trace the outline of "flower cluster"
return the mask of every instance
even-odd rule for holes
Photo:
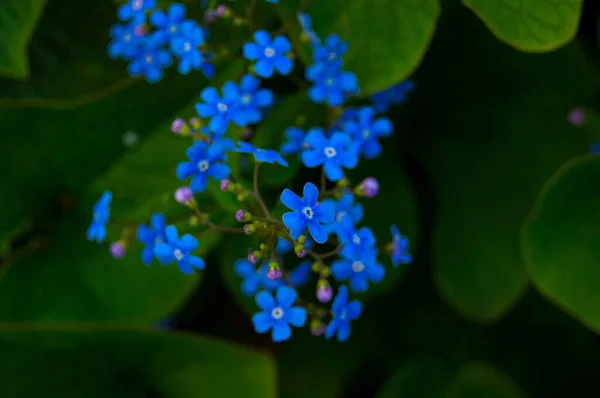
[[[350,338],[351,324],[362,315],[362,303],[350,294],[368,291],[373,284],[381,283],[387,273],[380,261],[381,253],[388,253],[394,267],[412,262],[408,239],[391,225],[391,241],[381,246],[370,227],[360,225],[365,213],[360,198],[372,198],[379,194],[379,183],[373,176],[353,186],[345,171],[356,168],[361,159],[376,159],[383,150],[380,140],[393,134],[393,123],[382,114],[389,106],[406,101],[406,95],[414,85],[407,81],[372,96],[370,105],[340,108],[359,90],[357,76],[343,69],[343,57],[349,46],[337,35],[330,35],[324,41],[312,30],[312,22],[307,14],[298,15],[303,30],[301,39],[311,44],[313,64],[306,69],[306,80],[312,84],[307,96],[316,103],[327,103],[338,115],[327,126],[313,126],[305,130],[295,125],[280,133],[286,137],[280,150],[258,148],[245,139],[237,142],[227,134],[232,123],[243,128],[261,122],[273,102],[274,93],[262,87],[260,79],[292,73],[295,58],[291,41],[283,36],[274,36],[265,30],[254,31],[252,39],[240,51],[253,65],[238,81],[228,81],[220,87],[206,87],[200,94],[201,101],[195,106],[198,115],[187,122],[180,118],[173,121],[171,131],[192,141],[185,155],[187,158],[176,166],[176,177],[190,184],[180,188],[174,194],[175,201],[191,210],[188,219],[191,225],[201,230],[245,234],[249,240],[247,255],[230,265],[241,279],[240,291],[246,296],[254,296],[259,310],[251,319],[258,334],[271,332],[273,342],[289,340],[293,327],[308,326],[313,334],[344,341]],[[115,40],[108,52],[131,60],[130,71],[142,71],[148,80],[158,81],[161,68],[149,62],[139,66],[141,53],[166,59],[172,55],[159,46],[168,45],[170,51],[180,57],[180,72],[202,68],[196,57],[185,62],[178,51],[188,44],[202,57],[199,49],[203,42],[202,30],[195,22],[185,20],[185,8],[178,4],[172,5],[167,13],[155,9],[153,0],[132,0],[118,10],[120,19],[130,24],[112,29]],[[153,214],[149,224],[136,225],[137,239],[144,247],[141,253],[142,262],[149,266],[156,259],[164,265],[176,263],[184,274],[204,269],[206,261],[193,253],[200,247],[200,239],[192,234],[180,234],[174,220],[160,213]],[[301,196],[286,187],[278,197],[287,210],[278,212],[270,208],[261,197],[259,169],[264,162],[288,168],[288,156],[297,156],[307,168],[321,168],[321,186],[305,182]],[[221,191],[231,194],[238,201],[240,209],[229,215],[230,222],[216,223],[212,213],[204,212],[195,197],[208,189],[210,180],[217,180]],[[111,193],[107,190],[94,207],[94,219],[88,231],[88,239],[100,242],[106,238],[106,225],[110,220]],[[229,154],[245,153],[255,161],[251,186],[246,181],[233,180]],[[123,258],[130,243],[129,233],[110,246],[114,257]],[[313,296],[316,300],[299,296],[298,292],[315,282]],[[145,28],[136,34],[136,27],[145,25],[147,17],[156,30],[146,35]],[[123,34],[115,35],[115,29],[130,29],[132,34],[126,41]]]

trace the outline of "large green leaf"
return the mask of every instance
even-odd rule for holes
[[[326,120],[327,107],[318,105],[310,101],[305,90],[287,97],[273,108],[265,120],[257,129],[252,143],[259,148],[279,150],[281,146],[286,140],[284,133],[287,128],[295,126],[307,129],[314,126],[323,126]],[[264,164],[260,170],[260,185],[278,187],[286,185],[299,171],[302,165],[297,155],[293,155],[287,159],[289,163],[289,167],[284,167],[274,164]],[[297,121],[302,121],[301,125],[297,124]]]
[[[281,4],[282,17],[288,26],[303,61],[309,63],[311,58],[310,47],[298,43],[300,29],[296,13],[301,10],[311,16],[316,33],[323,39],[329,34],[336,33],[349,44],[348,52],[344,57],[346,69],[357,74],[362,95],[366,95],[386,88],[406,78],[419,64],[433,35],[440,12],[440,6],[437,0],[382,0],[378,1],[362,0],[336,0],[303,2],[299,0],[289,0]]]
[[[420,397],[421,398],[437,398],[441,389],[443,388],[448,378],[448,369],[440,361],[428,358],[426,359],[421,359],[405,364],[394,372],[378,392],[376,398]]]
[[[4,354],[0,360],[0,378],[5,396],[14,397],[37,397],[41,396],[66,398],[87,397],[91,398],[110,397],[116,398],[151,397],[187,398],[206,397],[228,397],[273,398],[277,396],[274,362],[269,356],[209,337],[172,333],[160,333],[143,329],[100,326],[95,330],[89,327],[79,326],[57,328],[52,326],[34,325],[27,328],[0,328],[0,348]]]
[[[472,10],[499,39],[520,50],[528,52],[547,52],[555,50],[571,41],[577,33],[583,0],[462,0],[464,4]]]
[[[5,0],[0,6],[0,75],[18,79],[25,79],[29,77],[29,65],[27,53],[29,41],[44,7],[46,0]]]
[[[473,363],[464,367],[440,396],[446,398],[478,398],[482,397],[491,398],[526,398],[527,396],[509,377],[485,363]]]
[[[600,304],[600,294],[597,287],[600,282],[600,270],[598,266],[600,259],[600,226],[600,187],[598,183],[600,176],[600,158],[596,155],[585,155],[569,161],[558,170],[541,193],[528,220],[523,229],[522,241],[524,257],[533,283],[541,293],[589,327],[600,332],[600,316],[597,309]]]
[[[507,312],[523,293],[528,283],[519,247],[520,227],[543,184],[560,164],[574,155],[587,151],[591,141],[585,134],[567,123],[566,115],[573,104],[585,101],[593,95],[585,63],[578,47],[573,45],[551,54],[533,55],[520,53],[495,40],[465,9],[457,8],[464,16],[449,13],[440,21],[440,32],[421,71],[423,80],[411,101],[428,114],[426,118],[416,109],[414,123],[405,129],[417,128],[415,142],[410,147],[415,149],[433,185],[437,214],[433,234],[433,255],[436,283],[443,297],[464,316],[482,322],[494,322]]]

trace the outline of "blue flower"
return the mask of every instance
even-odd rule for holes
[[[281,342],[289,339],[292,333],[290,325],[297,327],[301,327],[306,324],[307,314],[305,308],[293,306],[297,298],[297,294],[294,289],[286,286],[277,288],[276,297],[266,291],[262,291],[256,295],[256,303],[262,311],[253,315],[252,320],[255,330],[259,333],[265,333],[272,329],[272,338],[274,342]]]
[[[600,154],[600,142],[597,142],[593,144],[590,149],[590,153],[595,154]]]
[[[289,127],[284,132],[287,141],[282,144],[281,149],[281,154],[288,155],[300,152],[310,146],[305,142],[306,133],[301,129],[297,127]]]
[[[302,199],[293,192],[286,188],[282,193],[280,198],[282,203],[292,211],[284,213],[282,217],[284,225],[290,229],[290,234],[293,239],[298,239],[307,228],[316,243],[323,243],[327,241],[328,235],[322,225],[333,222],[334,216],[334,206],[330,203],[323,203],[317,204],[319,196],[319,191],[315,185],[311,183],[306,183],[303,190],[304,197]]]
[[[240,85],[240,97],[241,109],[245,112],[248,123],[255,124],[260,122],[262,118],[261,110],[272,105],[274,96],[271,90],[267,89],[260,89],[260,80],[251,74],[246,74],[241,78]]]
[[[106,225],[110,219],[110,206],[112,198],[112,193],[109,191],[105,191],[93,207],[93,219],[87,231],[87,240],[94,241],[100,243],[104,241],[106,237]]]
[[[108,47],[108,54],[112,59],[122,58],[126,60],[131,60],[138,52],[144,41],[144,36],[142,35],[136,34],[136,28],[132,23],[127,25],[113,25],[110,30],[110,35],[113,40]]]
[[[181,24],[179,34],[171,40],[171,48],[173,52],[179,59],[179,64],[178,69],[181,74],[187,74],[193,69],[201,69],[203,62],[203,55],[199,47],[204,41],[203,29],[196,23],[192,21],[186,21]]]
[[[144,264],[149,265],[154,258],[154,249],[157,244],[162,243],[166,240],[165,230],[166,226],[166,220],[163,214],[157,213],[151,217],[151,222],[150,226],[142,224],[138,227],[137,238],[141,243],[145,244],[145,247],[142,252],[141,257]]]
[[[356,250],[351,251],[349,256],[343,251],[340,253],[341,259],[334,261],[331,266],[331,273],[338,282],[349,280],[351,290],[355,292],[364,292],[368,290],[369,286],[369,282],[378,283],[382,281],[385,275],[385,270],[384,266],[377,262],[376,249],[370,248],[364,251]]]
[[[358,230],[357,231],[350,216],[344,216],[341,221],[335,224],[335,229],[340,242],[343,246],[343,248],[339,255],[351,258],[358,257],[362,252],[364,256],[369,256],[368,262],[374,262],[377,256],[376,239],[371,229],[367,227],[363,227]]]
[[[347,120],[344,124],[344,131],[350,135],[355,143],[359,143],[360,152],[366,159],[373,159],[379,156],[382,152],[382,148],[379,142],[379,137],[387,137],[391,135],[393,131],[393,126],[390,120],[386,117],[375,118],[375,110],[370,107],[363,107],[358,112],[354,120]]]
[[[312,271],[312,263],[310,260],[306,260],[301,262],[298,266],[291,271],[288,278],[289,282],[293,287],[298,288],[302,287],[308,284]]]
[[[177,230],[174,225],[166,227],[165,232],[166,242],[157,244],[154,249],[155,256],[159,259],[162,264],[167,265],[176,261],[181,271],[186,274],[193,274],[194,269],[204,270],[205,266],[205,262],[202,258],[189,254],[199,247],[199,241],[190,234],[186,234],[179,238]]]
[[[317,34],[313,31],[312,26],[312,20],[309,14],[303,13],[298,13],[297,16],[302,29],[302,38],[314,45],[320,44],[320,40]]]
[[[215,67],[213,63],[211,61],[213,57],[213,54],[208,52],[209,53],[203,53],[203,56],[201,64],[199,69],[203,72],[206,77],[206,78],[210,79],[214,77],[215,75]]]
[[[217,180],[222,180],[228,177],[231,170],[229,166],[219,162],[224,159],[224,149],[222,145],[217,144],[209,145],[203,141],[197,141],[185,152],[190,161],[180,163],[177,167],[176,174],[178,179],[182,180],[187,178],[192,177],[190,187],[193,192],[203,192],[207,187],[209,176]]]
[[[186,16],[186,8],[184,4],[174,3],[169,8],[167,13],[161,10],[157,10],[152,13],[150,17],[150,22],[156,29],[153,33],[161,43],[166,44],[173,38],[181,34],[180,28],[181,28]]]
[[[273,76],[275,71],[283,75],[288,75],[291,71],[293,67],[293,62],[286,54],[292,50],[292,46],[289,40],[283,36],[278,36],[272,39],[270,34],[264,30],[259,30],[254,33],[254,38],[255,42],[246,43],[243,48],[243,53],[245,58],[252,61],[257,61],[253,69],[257,75],[264,78],[269,78]]]
[[[228,81],[222,87],[223,97],[220,96],[216,88],[212,87],[208,87],[201,92],[201,98],[205,103],[196,104],[196,110],[201,117],[210,118],[209,128],[215,133],[219,134],[223,134],[228,130],[230,120],[242,127],[248,126],[247,120],[244,113],[239,106],[239,99],[240,89],[234,82]]]
[[[351,333],[350,322],[360,318],[362,311],[362,304],[359,300],[348,301],[349,297],[348,288],[345,286],[340,286],[338,293],[332,304],[332,310],[333,318],[327,326],[325,333],[326,339],[330,339],[335,335],[337,335],[337,339],[341,342],[347,341]]]
[[[259,290],[264,289],[271,291],[275,291],[278,287],[283,285],[283,281],[281,279],[275,280],[268,279],[267,272],[270,264],[264,264],[257,268],[257,267],[245,259],[238,259],[234,265],[236,274],[243,278],[241,289],[242,293],[247,296],[254,296]]]
[[[248,143],[243,141],[238,142],[239,148],[233,149],[234,152],[253,154],[255,159],[257,162],[272,163],[277,163],[282,166],[287,167],[288,163],[277,151],[269,149],[259,149]]]
[[[407,101],[407,94],[415,90],[415,82],[408,80],[376,93],[371,96],[371,100],[376,111],[380,113],[385,113],[389,109],[391,105],[400,105]]]
[[[334,133],[330,138],[326,138],[324,130],[320,128],[311,128],[305,140],[312,149],[306,150],[301,154],[301,159],[305,166],[311,168],[323,165],[325,174],[330,181],[338,181],[344,177],[344,172],[342,168],[351,169],[357,166],[358,160],[357,146],[353,145],[352,141],[348,135],[340,132]]]
[[[169,51],[161,48],[156,41],[150,38],[147,38],[133,60],[128,66],[128,72],[132,77],[144,76],[149,83],[155,83],[161,80],[163,76],[163,69],[164,69],[172,65],[172,57]]]
[[[395,225],[391,225],[392,241],[392,251],[391,255],[392,261],[393,266],[396,267],[400,264],[408,264],[412,263],[412,255],[408,253],[409,241],[407,237],[401,235],[398,229]]]
[[[338,34],[331,34],[325,39],[325,43],[317,45],[313,48],[313,61],[317,64],[321,64],[337,69],[341,69],[343,62],[342,57],[346,52],[348,48],[348,44],[340,39]]]
[[[336,224],[342,222],[343,218],[347,216],[351,222],[355,224],[361,221],[363,217],[363,206],[359,203],[354,204],[355,196],[351,193],[346,193],[338,200],[328,199],[323,202],[330,202],[334,205],[335,213],[335,218],[333,223],[324,226],[326,231],[330,234],[336,231]]]
[[[118,18],[123,21],[127,21],[135,18],[139,15],[142,15],[149,11],[153,10],[156,6],[156,0],[130,0],[126,3],[118,8]]]
[[[309,97],[316,103],[322,103],[324,102],[333,107],[340,106],[344,103],[347,94],[356,95],[359,91],[357,76],[354,73],[341,71],[341,69],[328,67],[322,64],[310,65],[306,70],[306,79],[314,84],[308,91]]]

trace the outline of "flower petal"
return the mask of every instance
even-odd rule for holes
[[[260,309],[264,311],[270,312],[275,306],[275,300],[271,294],[269,292],[265,291],[261,291],[256,295],[255,300]]]
[[[273,327],[273,319],[269,313],[261,312],[253,315],[252,318],[252,322],[256,332],[261,333],[265,333]]]

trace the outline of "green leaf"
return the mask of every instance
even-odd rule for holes
[[[0,348],[4,354],[0,362],[0,372],[3,376],[3,390],[6,396],[17,397],[52,396],[67,398],[83,397],[94,398],[168,397],[173,398],[225,397],[272,398],[277,396],[274,361],[266,354],[257,352],[213,338],[179,333],[161,333],[143,329],[101,325],[97,329],[81,326],[56,327],[41,325],[34,325],[27,328],[0,328]],[[18,382],[24,374],[29,374],[27,382]]]
[[[466,13],[465,18],[449,13],[440,22],[440,34],[421,69],[423,82],[410,105],[426,110],[428,118],[417,117],[404,128],[418,138],[413,145],[433,187],[432,195],[437,211],[433,234],[432,258],[434,262],[435,281],[442,296],[451,306],[467,318],[484,323],[495,322],[509,311],[527,288],[527,279],[519,245],[520,229],[541,187],[558,166],[574,155],[588,151],[591,140],[584,132],[568,124],[566,116],[573,104],[582,102],[593,95],[586,66],[579,48],[573,45],[551,54],[533,55],[520,53],[495,40],[466,10],[459,7],[457,12]],[[439,65],[446,65],[440,73]]]
[[[490,398],[525,398],[527,397],[511,379],[489,365],[484,363],[474,363],[464,367],[440,396],[447,398],[479,398],[483,397]]]
[[[348,41],[348,51],[344,58],[345,69],[357,74],[362,95],[371,94],[393,85],[406,78],[419,64],[427,49],[435,29],[436,22],[440,14],[440,6],[437,0],[404,0],[400,2],[390,1],[350,0],[312,1],[301,5],[301,0],[289,0],[281,4],[282,17],[290,29],[290,37],[293,39],[303,61],[308,64],[311,60],[310,46],[300,44],[298,38],[301,32],[297,18],[297,10],[310,14],[315,32],[323,39],[330,34],[337,33],[343,41]],[[368,35],[363,32],[366,28],[370,29]]]
[[[116,260],[111,257],[107,245],[99,245],[85,240],[85,231],[89,222],[80,218],[67,218],[60,223],[48,246],[16,259],[0,276],[0,322],[65,321],[114,321],[147,324],[171,313],[184,303],[199,282],[198,275],[192,276],[183,274],[175,264],[165,267],[156,261],[147,267],[140,261],[141,245],[134,243],[123,260]],[[212,233],[203,236],[200,249],[195,253],[203,257],[219,242],[220,234]],[[118,239],[120,235],[117,230],[110,230],[109,238]]]
[[[597,309],[600,304],[600,295],[597,288],[600,281],[600,272],[598,265],[600,258],[600,228],[598,227],[600,219],[600,189],[598,182],[600,175],[600,158],[596,155],[585,155],[573,159],[563,165],[549,181],[539,197],[528,220],[523,229],[522,240],[523,253],[532,282],[543,295],[595,331],[600,331],[600,316]]]
[[[45,5],[46,0],[6,0],[0,7],[0,75],[17,79],[25,79],[29,78],[29,65],[27,53],[29,41]]]
[[[260,148],[279,150],[281,146],[286,140],[284,133],[287,128],[297,126],[307,129],[314,126],[322,126],[326,120],[327,107],[315,104],[309,99],[306,91],[301,91],[284,99],[274,107],[257,129],[252,144]],[[289,167],[284,167],[274,164],[267,164],[261,165],[260,174],[260,185],[270,187],[281,187],[288,183],[300,170],[301,164],[297,155],[293,155],[286,159],[289,163]]]
[[[497,38],[522,51],[529,52],[549,52],[558,49],[571,41],[577,33],[583,0],[462,0],[464,5],[471,9],[484,23]]]
[[[406,364],[397,369],[384,384],[380,391],[379,390],[375,398],[419,397],[422,398],[437,398],[441,389],[443,388],[449,376],[449,372],[445,365],[437,360],[428,358],[413,361]]]

